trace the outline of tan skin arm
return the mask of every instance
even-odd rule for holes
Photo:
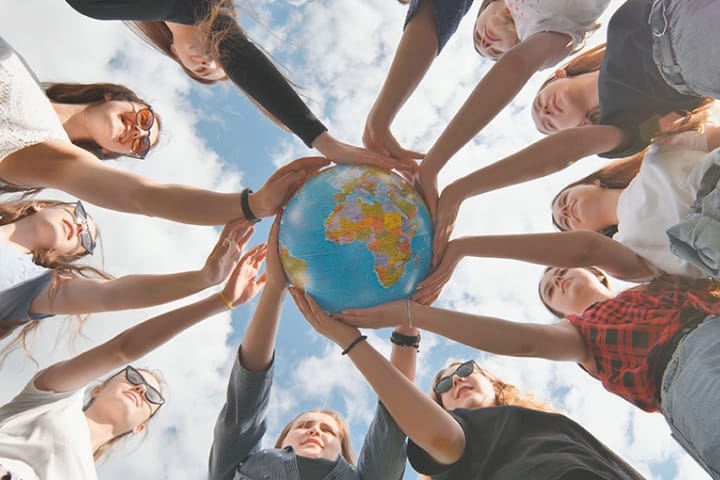
[[[36,387],[41,390],[60,392],[75,390],[84,386],[91,381],[145,355],[168,341],[186,329],[209,317],[227,309],[226,304],[216,293],[202,300],[150,319],[126,330],[108,341],[68,360],[54,364],[41,373],[35,380]],[[253,249],[253,254],[244,256],[233,271],[223,291],[224,296],[235,304],[247,302],[262,288],[264,280],[256,275],[264,258],[265,249]],[[240,249],[235,237],[227,244],[227,248],[236,250],[239,255]]]
[[[439,463],[450,464],[461,458],[465,445],[465,437],[462,429],[449,413],[417,389],[410,379],[378,353],[366,340],[356,345],[348,355],[358,369],[367,380],[391,415],[406,435],[428,452]],[[319,308],[312,298],[293,288],[291,292],[298,307],[310,324],[318,331],[333,341],[341,348],[345,349],[360,333],[357,329],[328,316]],[[393,324],[406,316],[405,310],[397,312]],[[400,301],[402,308],[406,306],[406,301]]]
[[[130,275],[114,279],[62,278],[53,296],[49,285],[32,301],[30,313],[71,314],[81,314],[149,307],[172,301],[198,292],[223,281],[235,267],[237,260],[236,252],[225,248],[225,243],[238,227],[246,230],[245,236],[238,241],[244,245],[253,232],[246,220],[237,220],[226,226],[203,267],[199,270],[162,275]]]
[[[446,249],[441,262],[431,275],[419,284],[413,299],[423,304],[430,304],[436,300],[444,286],[449,280],[458,263],[465,257],[506,258],[544,265],[565,268],[597,266],[618,279],[637,282],[647,281],[656,275],[657,270],[648,265],[644,259],[621,243],[595,232],[584,231],[532,234],[462,237],[451,241]]]
[[[202,225],[223,225],[236,218],[244,218],[238,193],[220,193],[181,185],[159,184],[138,175],[108,166],[89,153],[71,144],[57,140],[52,140],[27,147],[8,156],[0,162],[0,178],[16,185],[40,188],[55,188],[92,203],[113,210],[164,218],[183,223]],[[288,164],[270,177],[264,186],[249,198],[251,209],[257,217],[271,216],[285,203],[296,187],[305,177],[328,163],[323,157],[307,157]]]
[[[479,83],[428,152],[420,167],[419,182],[434,218],[438,196],[437,179],[438,173],[454,154],[476,135],[513,99],[534,73],[544,67],[555,64],[570,53],[571,45],[568,35],[551,32],[544,32],[533,35],[520,43],[504,54],[492,67]]]

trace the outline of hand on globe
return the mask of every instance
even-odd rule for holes
[[[432,219],[435,220],[437,209],[437,205],[439,196],[437,178],[437,172],[433,171],[423,163],[419,167],[418,172],[413,181],[415,187],[418,192],[424,199]]]
[[[327,315],[317,304],[313,298],[297,288],[291,287],[289,290],[299,310],[314,329],[337,344],[344,349],[360,335],[358,329]]]
[[[273,223],[268,237],[267,246],[266,273],[268,286],[273,286],[283,288],[287,287],[287,281],[285,273],[283,269],[279,255],[278,240],[278,233],[281,216],[277,215]]]
[[[459,251],[457,239],[449,242],[440,262],[433,272],[424,280],[418,284],[416,292],[413,294],[412,299],[417,302],[424,305],[430,305],[438,298],[444,286],[450,279],[455,268],[462,257]]]
[[[463,198],[458,199],[452,184],[444,189],[438,201],[436,214],[434,218],[435,227],[433,243],[433,260],[432,264],[435,269],[438,266],[443,256],[454,227],[457,215]]]
[[[295,192],[311,175],[324,166],[329,164],[328,158],[316,156],[299,158],[280,168],[273,174],[257,192],[250,194],[249,199],[250,208],[256,217],[261,218],[271,216],[278,212]]]
[[[375,329],[410,324],[413,310],[416,306],[415,302],[406,299],[402,300],[396,300],[371,307],[362,309],[348,309],[333,315],[344,323],[360,328],[371,328]]]

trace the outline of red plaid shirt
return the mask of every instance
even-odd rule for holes
[[[593,304],[580,315],[571,315],[566,318],[577,328],[592,352],[597,366],[597,373],[591,375],[600,380],[606,389],[618,395],[644,410],[651,412],[659,410],[656,397],[657,383],[661,378],[664,365],[655,365],[663,348],[682,327],[685,316],[681,317],[683,310],[692,309],[710,314],[718,314],[720,310],[720,299],[705,292],[666,290],[658,294],[642,291],[626,291],[619,294],[613,299]]]

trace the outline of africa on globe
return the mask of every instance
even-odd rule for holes
[[[427,208],[413,187],[398,175],[375,167],[347,165],[341,165],[323,170],[309,180],[289,201],[282,216],[279,233],[280,260],[291,283],[312,295],[324,310],[331,313],[350,308],[362,308],[393,300],[406,298],[414,292],[416,285],[429,274],[432,256],[432,222]]]

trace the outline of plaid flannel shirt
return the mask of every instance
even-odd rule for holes
[[[657,365],[662,350],[683,327],[687,315],[682,315],[683,311],[691,309],[712,315],[720,313],[720,299],[705,292],[666,290],[656,294],[646,291],[631,290],[620,293],[613,299],[593,304],[580,315],[571,315],[566,318],[577,328],[592,352],[597,366],[597,372],[590,374],[601,381],[605,388],[627,400],[645,411],[652,412],[659,410],[656,393],[665,365]]]

